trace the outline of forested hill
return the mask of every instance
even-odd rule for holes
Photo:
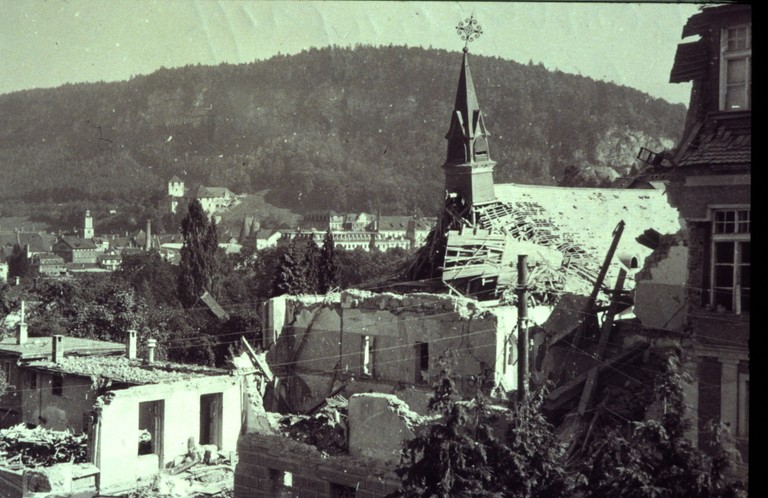
[[[193,66],[158,71],[123,82],[66,85],[58,88],[22,91],[0,96],[0,200],[18,199],[63,201],[75,198],[107,201],[155,197],[174,173],[194,184],[199,182],[243,192],[271,189],[271,202],[300,210],[331,209],[433,214],[441,196],[446,133],[462,60],[459,52],[403,47],[328,48],[239,65]],[[497,161],[496,182],[555,183],[569,166],[627,171],[639,146],[670,146],[682,129],[685,109],[635,90],[529,64],[470,54],[470,66],[491,139],[491,157]]]

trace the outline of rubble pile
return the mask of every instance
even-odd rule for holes
[[[348,447],[347,437],[348,431],[348,400],[340,395],[327,399],[323,407],[313,414],[309,415],[287,415],[281,418],[279,424],[281,432],[286,436],[296,441],[314,446],[319,450],[331,455],[346,454]]]
[[[9,466],[51,466],[58,463],[87,463],[87,434],[76,435],[68,431],[54,431],[41,427],[30,429],[23,423],[10,428],[0,430],[0,463]]]
[[[157,474],[146,486],[141,486],[125,498],[147,498],[160,496],[178,498],[229,498],[233,496],[234,482],[234,468],[229,464],[207,465],[200,463],[179,474],[163,473]]]

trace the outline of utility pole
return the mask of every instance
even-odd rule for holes
[[[518,281],[516,289],[517,297],[518,321],[518,401],[523,401],[527,393],[528,361],[528,347],[527,310],[527,255],[518,255],[518,262],[517,266],[518,276]]]

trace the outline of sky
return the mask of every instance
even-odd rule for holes
[[[469,45],[472,53],[525,62],[543,63],[545,67],[629,86],[673,103],[688,103],[691,85],[667,83],[685,20],[698,11],[698,4],[660,3],[441,2],[354,1],[175,0],[0,0],[0,94],[31,88],[55,87],[65,83],[126,80],[135,75],[148,74],[161,67],[176,67],[192,64],[244,63],[268,58],[278,53],[293,54],[310,47],[334,45],[409,45],[460,51],[464,45],[454,28],[461,21],[474,14],[484,33]]]

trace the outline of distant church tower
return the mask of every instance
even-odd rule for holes
[[[443,167],[445,174],[445,188],[448,194],[456,194],[464,205],[475,206],[495,201],[493,170],[496,163],[490,159],[488,145],[489,134],[485,126],[473,83],[468,61],[468,50],[465,46],[454,108],[451,118],[449,131],[445,137],[448,141],[447,159]]]
[[[184,181],[177,177],[178,176],[173,176],[168,183],[168,196],[169,208],[171,213],[176,213],[179,203],[180,199],[184,197],[185,191]]]
[[[93,219],[91,215],[90,210],[86,210],[84,220],[83,239],[90,240],[94,238]]]
[[[168,196],[173,197],[184,197],[184,181],[180,179],[176,176],[173,176],[168,183]]]

